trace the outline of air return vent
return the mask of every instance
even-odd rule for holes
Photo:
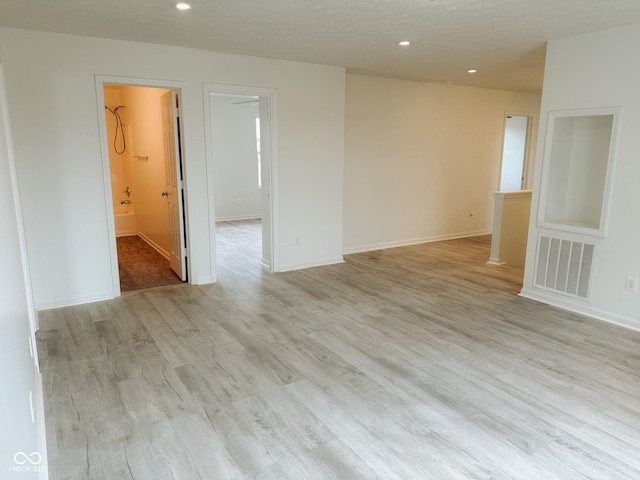
[[[539,238],[535,286],[550,290],[581,299],[588,299],[592,274],[595,258],[595,245],[563,238],[541,235]]]

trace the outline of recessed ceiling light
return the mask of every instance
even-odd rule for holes
[[[466,71],[469,73],[475,73],[478,71],[475,69],[470,69]]]
[[[412,43],[410,41],[406,40],[398,42],[398,45],[403,46],[408,46]]]
[[[176,4],[176,8],[180,10],[188,10],[192,8],[191,5],[185,2],[179,2]]]

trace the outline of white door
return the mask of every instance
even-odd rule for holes
[[[175,135],[178,130],[178,116],[177,93],[174,89],[161,96],[162,129],[167,183],[166,191],[161,194],[167,198],[169,216],[170,232],[170,264],[172,269],[183,281],[187,279],[183,208],[183,191],[182,172],[179,143]]]

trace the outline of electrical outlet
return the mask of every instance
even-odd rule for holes
[[[634,293],[638,292],[637,291],[638,279],[637,277],[633,277],[628,275],[626,278],[625,286],[625,290]]]
[[[301,238],[299,237],[295,237],[294,240],[294,246],[300,246],[301,244]]]

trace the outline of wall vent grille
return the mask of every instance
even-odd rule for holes
[[[535,284],[536,286],[581,299],[588,299],[595,260],[596,249],[594,244],[545,235],[539,236]]]

